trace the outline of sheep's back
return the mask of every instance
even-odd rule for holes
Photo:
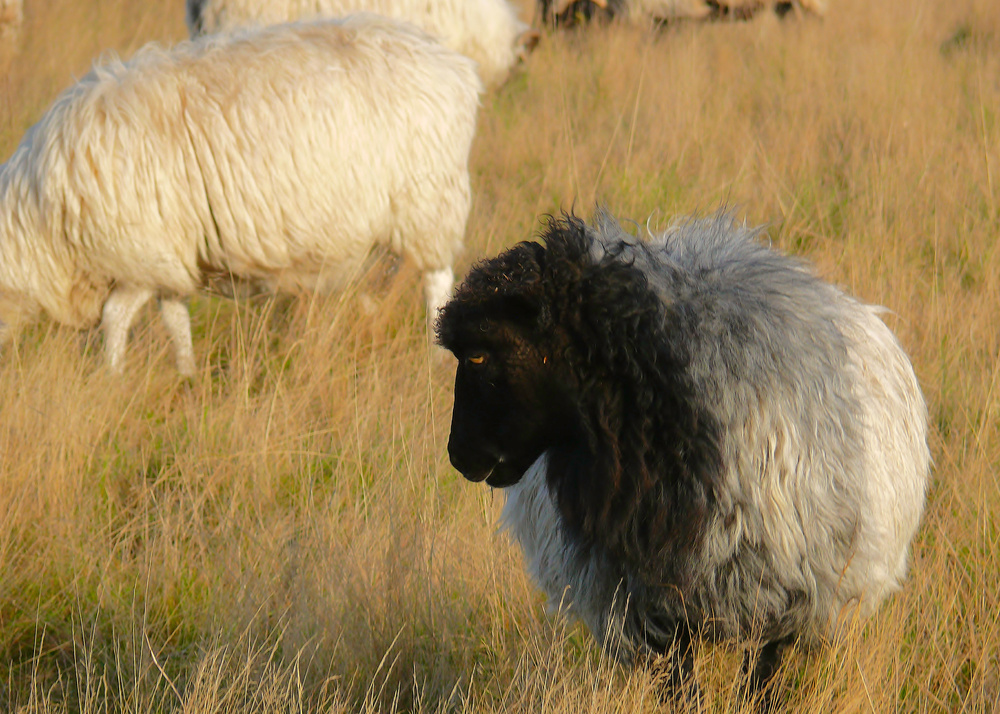
[[[522,545],[530,571],[554,603],[569,601],[599,639],[627,657],[637,643],[621,637],[626,590],[633,608],[657,620],[701,623],[707,636],[729,637],[759,633],[769,639],[795,634],[822,638],[857,611],[865,615],[898,585],[905,572],[909,546],[921,514],[930,461],[926,440],[926,408],[909,360],[875,309],[815,277],[802,264],[757,242],[757,230],[735,224],[729,215],[721,213],[706,219],[689,219],[645,242],[625,233],[612,217],[600,214],[591,232],[593,261],[618,260],[640,271],[664,306],[663,352],[682,356],[697,411],[710,415],[719,424],[722,470],[705,531],[690,559],[696,572],[685,592],[650,584],[644,573],[613,566],[597,546],[582,547],[567,531],[538,465],[509,493],[503,524]],[[546,514],[558,523],[556,535],[542,531],[528,512]],[[661,572],[660,563],[650,563],[650,572]]]
[[[754,231],[722,215],[686,223],[653,240],[659,256],[646,272],[671,311],[682,315],[671,338],[689,349],[689,375],[706,411],[721,424],[724,473],[701,556],[701,586],[694,595],[695,607],[724,634],[745,632],[764,623],[774,637],[800,632],[825,635],[859,603],[865,614],[897,586],[904,573],[908,547],[923,508],[923,494],[929,468],[924,402],[908,359],[874,308],[844,295],[839,289],[816,278],[804,265],[757,242]]]
[[[127,63],[112,60],[98,67],[62,96],[22,143],[23,162],[43,216],[51,216],[46,232],[52,242],[67,241],[94,272],[185,293],[199,286],[205,270],[226,270],[249,278],[282,279],[311,286],[327,274],[334,280],[363,259],[373,241],[388,243],[396,250],[421,245],[413,254],[418,262],[448,265],[461,240],[468,206],[467,154],[474,130],[479,82],[469,61],[436,45],[418,32],[368,15],[342,21],[284,26],[187,43],[169,51],[147,46]]]

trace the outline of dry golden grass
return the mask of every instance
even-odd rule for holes
[[[649,675],[608,666],[581,628],[547,617],[513,547],[493,530],[501,498],[464,482],[446,462],[452,366],[427,354],[417,276],[408,265],[387,281],[379,267],[344,295],[230,302],[202,297],[192,303],[200,374],[188,383],[174,373],[165,333],[149,309],[134,336],[126,375],[116,379],[102,368],[99,336],[74,333],[45,322],[27,329],[0,360],[0,663],[0,710],[15,712],[184,712],[499,711],[612,712],[655,709],[655,691]],[[869,621],[823,651],[790,655],[780,681],[791,711],[997,711],[1000,705],[1000,479],[1000,8],[994,0],[837,0],[825,21],[678,26],[658,33],[616,26],[546,37],[524,72],[484,102],[472,162],[476,198],[463,265],[533,234],[539,214],[574,207],[587,216],[599,200],[621,215],[662,226],[678,214],[732,204],[753,223],[767,222],[775,245],[814,261],[821,275],[892,311],[887,318],[912,356],[930,406],[935,475],[907,586]],[[184,36],[182,3],[129,0],[28,0],[22,43],[0,83],[0,156],[5,157],[58,93],[107,48],[127,54],[149,39],[170,42]],[[738,651],[706,645],[696,661],[706,711],[734,711]],[[374,295],[379,308],[366,313],[362,289]]]

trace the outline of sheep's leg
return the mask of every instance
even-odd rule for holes
[[[185,377],[193,376],[195,372],[195,366],[189,312],[187,306],[183,301],[175,299],[162,299],[160,303],[161,318],[171,336],[178,372]]]
[[[427,316],[428,334],[432,344],[434,340],[434,330],[440,309],[444,307],[451,295],[454,284],[454,275],[451,267],[439,270],[424,272],[424,288],[427,307]]]
[[[754,657],[754,653],[747,651],[744,656],[742,668],[744,677],[749,679],[746,694],[747,699],[759,698],[760,710],[769,711],[772,707],[773,690],[769,686],[780,667],[784,651],[791,642],[791,638],[784,638],[769,642],[763,645]]]
[[[449,267],[439,270],[427,271],[424,275],[424,288],[429,322],[432,326],[437,318],[438,312],[446,303],[451,295],[454,282],[453,270]]]
[[[688,702],[697,705],[700,698],[700,691],[694,675],[694,643],[689,630],[686,625],[680,625],[676,632],[670,654],[672,660],[670,674],[669,686],[674,692],[679,694]]]
[[[146,288],[124,287],[116,287],[105,302],[102,313],[102,326],[105,336],[105,346],[108,363],[114,372],[122,372],[129,330],[138,310],[153,297],[153,291]]]
[[[699,709],[700,691],[694,675],[694,665],[695,645],[690,631],[686,625],[677,625],[670,646],[662,648],[663,655],[656,658],[654,666],[663,676],[662,684],[659,693],[662,702],[681,701],[693,705],[695,709]]]

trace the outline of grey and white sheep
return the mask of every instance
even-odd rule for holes
[[[674,684],[690,681],[693,639],[759,641],[759,658],[746,657],[750,692],[762,691],[777,669],[785,645],[798,637],[807,643],[829,636],[857,614],[866,615],[900,586],[906,574],[909,547],[922,513],[930,465],[925,404],[909,360],[875,308],[816,278],[804,265],[757,242],[758,230],[739,225],[725,211],[704,219],[687,219],[646,242],[628,234],[603,211],[592,226],[572,216],[550,222],[541,243],[527,241],[474,268],[441,313],[437,327],[440,342],[458,357],[452,430],[448,447],[451,462],[467,479],[505,490],[502,524],[523,549],[527,568],[555,605],[567,605],[607,650],[626,660],[679,647],[671,673]]]
[[[375,13],[412,23],[439,39],[448,47],[475,60],[481,77],[486,84],[499,85],[505,80],[513,66],[531,51],[538,39],[539,34],[518,18],[516,9],[506,0],[186,0],[186,21],[192,37],[255,24],[262,25],[321,17],[332,17],[360,11]]]
[[[424,273],[428,311],[432,319],[451,291],[453,258],[461,248],[470,202],[468,162],[481,86],[472,62],[408,25],[371,14],[342,19],[285,25],[182,43],[169,51],[148,45],[127,62],[106,61],[61,95],[0,168],[0,306],[8,317],[31,317],[42,309],[62,324],[87,328],[103,317],[109,362],[120,368],[130,325],[139,307],[159,295],[163,318],[173,337],[180,372],[194,371],[188,311],[180,299],[224,276],[265,284],[272,289],[328,288],[350,276],[378,243],[412,259]]]

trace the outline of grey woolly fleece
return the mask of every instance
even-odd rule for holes
[[[639,650],[670,642],[679,620],[711,639],[759,635],[764,642],[799,635],[807,642],[826,637],[858,614],[866,615],[899,586],[906,575],[909,546],[922,514],[930,466],[925,403],[908,358],[879,315],[883,309],[860,302],[816,277],[802,262],[776,252],[758,240],[761,230],[738,224],[728,212],[683,220],[645,241],[624,231],[612,215],[600,210],[592,226],[585,226],[588,271],[620,262],[641,273],[662,305],[664,331],[634,339],[665,339],[664,353],[678,355],[692,410],[715,423],[718,472],[711,478],[709,506],[689,550],[670,551],[671,562],[655,562],[664,551],[648,552],[645,559],[620,559],[595,536],[583,538],[567,521],[557,484],[574,477],[572,473],[548,474],[551,450],[544,452],[518,483],[507,488],[501,524],[523,548],[527,567],[554,607],[566,608],[584,621],[603,645],[627,661]],[[548,251],[574,225],[572,216],[566,222],[554,221],[545,237]],[[614,306],[604,305],[601,313],[614,315]]]

